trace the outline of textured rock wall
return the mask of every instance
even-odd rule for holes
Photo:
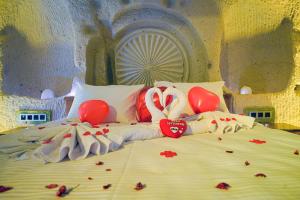
[[[53,110],[55,119],[62,117],[64,113],[64,104],[62,98],[44,101],[38,100],[41,90],[48,88],[52,89],[58,97],[69,92],[73,76],[78,76],[90,83],[101,85],[112,83],[105,74],[111,70],[109,67],[114,45],[112,41],[113,34],[112,32],[114,19],[117,19],[118,14],[130,7],[137,5],[153,5],[176,13],[189,21],[204,44],[203,54],[197,56],[207,56],[206,60],[209,64],[209,79],[214,80],[220,80],[219,65],[220,44],[222,33],[222,21],[218,2],[207,0],[196,1],[188,0],[165,1],[159,0],[132,0],[128,1],[120,0],[45,0],[41,1],[31,0],[0,0],[0,38],[3,45],[0,51],[3,55],[0,61],[0,72],[4,75],[0,77],[1,92],[0,105],[0,131],[17,126],[15,113],[18,109],[26,107],[31,109],[40,108]],[[1,38],[6,38],[3,42]],[[176,27],[180,29],[185,27]]]
[[[223,1],[223,7],[224,35],[221,62],[222,75],[228,87],[237,93],[239,88],[245,84],[253,88],[255,94],[251,95],[241,95],[235,94],[235,104],[236,112],[242,113],[244,107],[251,106],[274,106],[276,111],[275,122],[284,122],[300,126],[300,94],[294,90],[296,84],[300,79],[300,56],[299,52],[300,46],[299,40],[300,36],[300,2],[296,0],[267,0],[269,1],[259,0],[246,1],[238,0]]]
[[[63,117],[64,103],[61,97],[51,100],[42,101],[35,98],[40,96],[40,90],[47,88],[53,89],[58,97],[69,92],[73,76],[78,76],[90,83],[101,85],[112,83],[105,74],[111,70],[109,61],[113,51],[113,38],[116,22],[120,13],[137,5],[153,5],[176,13],[190,22],[203,43],[208,62],[209,79],[213,81],[223,79],[227,81],[227,86],[235,92],[244,84],[251,86],[257,94],[248,96],[235,95],[236,99],[236,112],[241,112],[245,106],[260,105],[273,105],[276,109],[276,121],[300,125],[300,94],[294,91],[295,83],[300,81],[300,38],[299,34],[300,28],[299,0],[199,0],[92,0],[88,1],[84,0],[0,0],[0,131],[17,126],[15,112],[20,108],[48,108],[53,110],[55,119]]]

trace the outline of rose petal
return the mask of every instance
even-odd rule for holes
[[[10,190],[14,188],[12,187],[6,186],[2,186],[1,184],[0,189],[0,193],[2,193]]]
[[[58,186],[58,184],[48,184],[50,185],[46,185],[45,188],[50,189],[57,188]]]
[[[87,131],[82,135],[86,136],[90,136],[91,134],[91,132]]]
[[[216,188],[224,190],[227,190],[231,187],[228,183],[223,182],[219,183],[217,186],[216,184]]]
[[[113,185],[109,184],[106,184],[108,185],[104,185],[103,188],[104,190],[108,189]]]
[[[212,120],[211,123],[212,124],[217,124],[217,121],[216,120]]]
[[[263,178],[267,177],[265,174],[261,173],[258,173],[254,175],[257,177],[265,177]]]
[[[102,133],[107,134],[109,131],[109,129],[105,128],[101,130],[104,132]]]
[[[95,164],[97,165],[103,165],[105,163],[101,161],[100,161]]]
[[[142,184],[141,182],[138,182],[135,187],[134,189],[137,191],[144,189],[146,186],[146,184]]]
[[[98,135],[102,135],[104,134],[100,131],[98,131],[94,134]]]
[[[256,144],[263,144],[267,142],[262,140],[257,139],[253,139],[248,141]]]
[[[64,138],[71,138],[72,136],[72,134],[70,133],[68,133],[64,135]]]

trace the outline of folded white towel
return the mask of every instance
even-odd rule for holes
[[[42,128],[41,126],[33,127],[23,130],[18,133],[4,136],[1,136],[0,145],[0,152],[6,153],[15,158],[22,159],[26,158],[25,154],[35,149],[33,152],[34,157],[38,158],[46,162],[59,162],[67,158],[71,160],[76,160],[85,158],[91,154],[97,155],[106,153],[117,150],[125,143],[129,141],[142,140],[155,138],[163,136],[157,123],[117,124],[119,123],[105,124],[98,126],[92,126],[88,123],[74,123],[75,122],[60,122],[45,124]],[[254,118],[233,114],[216,111],[217,112],[208,112],[186,118],[183,119],[187,121],[188,126],[185,135],[211,132],[218,135],[228,133],[234,133],[241,129],[250,128],[254,125]]]

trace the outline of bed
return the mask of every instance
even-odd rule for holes
[[[128,200],[137,199],[251,199],[259,200],[276,199],[300,199],[300,158],[299,154],[300,146],[300,136],[283,131],[267,128],[256,123],[252,129],[241,130],[235,133],[222,135],[216,135],[208,132],[184,136],[178,139],[166,137],[161,137],[149,140],[140,140],[128,142],[118,150],[102,155],[90,155],[84,159],[71,161],[67,159],[62,162],[45,164],[35,159],[16,160],[11,158],[6,154],[0,154],[0,185],[13,187],[13,189],[0,194],[0,199],[31,199],[56,199],[57,188],[49,189],[44,187],[52,184],[65,185],[72,190],[62,198],[75,200],[104,199]],[[124,60],[132,59],[130,55],[137,59],[139,56],[121,52],[130,52],[125,49],[133,38],[126,37],[117,47],[120,51],[116,50],[116,58],[115,79],[117,84],[140,84],[139,80],[148,83],[152,81],[146,76],[136,80],[131,78],[132,72],[125,70],[128,64]],[[171,81],[178,76],[182,82],[189,81],[187,71],[188,59],[181,59],[175,70],[170,70],[169,76]],[[0,136],[0,144],[12,142],[26,133],[20,130],[5,136]],[[227,106],[232,112],[232,97],[226,93],[225,97]],[[177,48],[175,44],[170,44],[179,57],[184,48]],[[73,99],[69,97],[66,98],[67,108],[66,112],[69,112]],[[102,124],[102,126],[112,127],[122,125],[122,123]],[[133,36],[140,40],[147,36]],[[72,119],[63,123],[73,124]],[[207,72],[207,68],[199,71]],[[142,68],[135,63],[135,67]],[[144,31],[138,32],[145,35]],[[154,34],[152,29],[150,34]],[[165,41],[174,41],[165,39]]]
[[[205,134],[186,136],[179,139],[163,138],[141,141],[136,141],[126,145],[120,150],[99,156],[93,156],[83,160],[46,164],[33,160],[16,161],[8,158],[5,154],[0,154],[0,179],[1,185],[14,186],[13,190],[0,194],[0,199],[55,199],[55,190],[45,189],[46,185],[53,183],[66,185],[71,188],[80,185],[64,198],[69,199],[264,199],[299,199],[300,195],[299,187],[300,183],[300,158],[296,151],[300,146],[299,135],[292,134],[284,131],[270,129],[257,125],[252,129],[224,136],[221,140],[213,134]],[[216,189],[217,184],[225,182],[231,186],[228,190]],[[142,190],[138,191],[134,189],[139,181],[147,186]],[[176,152],[176,156],[167,157],[161,153],[167,151]],[[266,143],[252,143],[252,139],[257,139]],[[111,183],[111,188],[104,190],[103,186]],[[100,160],[104,165],[96,165]]]

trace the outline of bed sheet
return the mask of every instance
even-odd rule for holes
[[[132,142],[126,145],[120,150],[103,155],[90,157],[84,160],[66,161],[59,163],[44,164],[36,160],[27,160],[19,161],[8,159],[6,155],[0,153],[0,185],[11,186],[15,188],[0,195],[0,199],[58,199],[55,195],[57,189],[46,189],[45,185],[52,183],[63,184],[69,187],[79,186],[63,199],[86,199],[132,199],[239,199],[273,199],[300,199],[300,157],[295,151],[300,149],[300,136],[279,130],[275,130],[256,125],[253,129],[241,131],[233,134],[225,134],[220,138],[213,134],[204,134],[185,136],[178,139],[164,138]],[[222,182],[228,183],[231,187],[227,190],[217,189],[216,185]],[[146,184],[146,188],[136,192],[135,185],[139,182]],[[160,154],[165,151],[176,152],[177,156],[167,157]],[[105,191],[102,187],[107,184],[112,184],[110,188]],[[259,173],[263,173],[267,177],[255,177]],[[104,165],[96,165],[98,161],[103,161]],[[247,160],[249,165],[244,164]]]

